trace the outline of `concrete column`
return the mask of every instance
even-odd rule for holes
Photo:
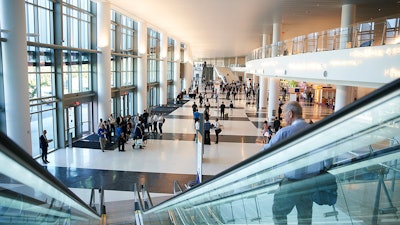
[[[271,122],[273,121],[273,118],[277,116],[278,109],[279,105],[279,100],[278,102],[280,87],[280,83],[279,79],[270,77],[268,85],[269,85],[268,100],[268,121]],[[277,44],[280,40],[281,34],[280,36],[281,30],[281,24],[279,23],[275,23],[273,24],[272,45],[272,57],[276,57],[278,54],[278,48]],[[275,111],[275,116],[274,114]]]
[[[110,12],[111,10],[109,1],[99,1],[97,4],[98,17],[97,18],[97,27],[98,37],[97,35],[98,50],[102,52],[97,55],[97,69],[98,67],[97,79],[98,111],[98,116],[104,120],[110,115],[111,111],[111,56],[110,33],[111,19]]]
[[[346,48],[347,43],[352,41],[352,26],[354,22],[355,24],[356,9],[356,5],[354,4],[348,4],[346,3],[342,5],[341,20],[341,25],[340,44],[340,49],[342,49]]]
[[[0,20],[2,23],[2,29],[8,31],[3,33],[3,37],[8,41],[2,43],[3,76],[4,82],[5,114],[6,118],[7,136],[15,142],[28,153],[32,155],[31,129],[30,124],[30,114],[28,90],[29,85],[28,80],[28,72],[26,64],[27,56],[27,43],[26,34],[25,11],[25,1],[18,1],[0,0]]]
[[[140,58],[138,60],[138,66],[137,87],[137,112],[143,112],[146,108],[147,110],[147,26],[144,22],[140,22],[138,25],[138,49]]]
[[[278,42],[280,41],[281,35],[281,24],[277,22],[273,23],[272,43],[272,52],[271,56],[274,57],[278,56]]]
[[[182,91],[180,79],[180,60],[181,62],[180,55],[180,42],[176,40],[175,41],[174,60],[175,61],[174,66],[174,95],[175,93],[174,99],[176,99],[177,95]]]
[[[261,76],[259,79],[260,87],[259,104],[259,110],[265,109],[267,106],[268,88],[268,77],[264,76]]]
[[[190,46],[188,45],[184,45],[186,46],[184,50],[184,60],[185,66],[184,81],[185,85],[184,88],[188,91],[191,86],[192,83],[191,83],[194,78],[193,65],[193,60],[191,55]]]
[[[266,57],[266,53],[267,39],[267,34],[263,34],[262,37],[262,58],[265,58]]]
[[[352,41],[352,25],[355,21],[356,9],[356,5],[354,4],[342,4],[341,23],[340,47],[342,49],[346,48],[347,43]],[[349,98],[351,88],[346,86],[337,85],[336,87],[335,104],[335,111],[339,110],[345,106],[350,103]]]
[[[161,42],[160,55],[162,60],[158,63],[160,63],[160,90],[160,104],[163,105],[167,104],[167,80],[168,66],[167,68],[168,62],[167,54],[168,52],[168,36],[166,33],[162,33],[161,36]]]
[[[350,91],[351,87],[341,85],[337,85],[336,87],[335,104],[335,112],[347,105],[349,103],[348,100],[348,95]]]

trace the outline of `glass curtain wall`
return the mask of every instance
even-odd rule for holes
[[[160,88],[159,84],[160,74],[160,46],[161,44],[160,33],[148,27],[147,34],[148,39],[147,44],[147,52],[148,56],[147,65],[147,81],[148,85],[147,96],[147,107],[152,107],[158,105],[160,101],[159,98],[159,88]]]
[[[63,45],[68,47],[82,49],[90,49],[91,43],[91,23],[90,0],[76,1],[66,0],[63,5],[63,34],[64,40]],[[92,90],[91,83],[91,77],[90,54],[86,52],[81,51],[63,50],[63,64],[64,94],[68,94],[88,91]]]
[[[135,105],[136,100],[135,98],[136,94],[137,74],[138,43],[138,39],[137,35],[138,25],[134,20],[115,11],[111,11],[111,37],[112,61],[111,65],[112,75],[112,81],[113,87],[118,89],[117,94],[113,96],[112,107],[114,115],[117,113],[123,116],[129,115],[133,115],[136,110]]]
[[[167,90],[167,100],[173,100],[174,98],[174,72],[175,74],[174,65],[175,46],[175,42],[173,39],[169,38],[168,37],[168,42],[167,61],[167,79],[168,83]]]
[[[32,156],[36,157],[40,155],[39,138],[43,130],[47,130],[48,136],[56,141],[50,143],[49,149],[53,149],[58,147],[59,142],[65,140],[57,140],[57,130],[68,129],[68,127],[57,127],[57,121],[64,119],[61,115],[58,119],[56,101],[63,101],[63,95],[92,91],[91,39],[92,39],[91,28],[92,25],[91,0],[76,1],[68,0],[56,2],[52,1],[25,0],[27,43],[27,56],[30,106],[32,149]],[[76,107],[73,120],[80,122],[73,127],[81,134],[85,132],[89,132],[92,111],[90,99],[84,102],[77,96],[75,102],[81,102]],[[55,39],[57,27],[63,27],[62,33],[63,41],[62,46],[57,46]],[[62,59],[59,65],[56,64],[56,48],[62,50]],[[57,86],[56,77],[56,71],[62,71],[62,85]],[[62,3],[62,15],[57,14],[55,8],[60,6]],[[56,95],[61,91],[62,95]]]
[[[50,48],[46,48],[32,45],[27,45],[27,51],[28,81],[29,89],[31,128],[32,150],[32,156],[36,156],[40,155],[39,138],[43,130],[47,130],[47,135],[56,141],[49,142],[49,149],[54,149],[57,145],[56,133],[57,129],[56,124],[56,92],[55,77],[54,50]],[[52,1],[34,1],[33,0],[25,2],[27,40],[29,43],[33,43],[54,44],[54,25],[53,16],[54,10]]]

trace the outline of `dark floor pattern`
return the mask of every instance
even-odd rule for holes
[[[97,189],[102,188],[106,190],[133,191],[134,184],[140,185],[145,184],[150,192],[161,193],[173,193],[173,186],[175,179],[183,187],[191,181],[196,179],[196,175],[182,174],[151,173],[147,172],[115,171],[117,170],[106,170],[75,168],[45,166],[46,169],[54,176],[69,188],[81,188],[88,189],[95,188]],[[210,179],[214,176],[203,176],[203,182]]]
[[[91,134],[91,135],[76,141],[72,144],[72,147],[85,148],[97,149],[101,149],[100,146],[99,140],[99,136],[96,134]],[[110,142],[107,141],[105,148],[105,150],[114,150],[117,146],[117,145],[114,138],[112,137]]]

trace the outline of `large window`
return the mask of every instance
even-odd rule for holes
[[[159,82],[160,67],[158,62],[160,55],[160,43],[161,45],[160,37],[160,33],[148,28],[147,32],[147,45],[148,43],[147,50],[148,57],[147,72],[147,82],[150,83]]]
[[[90,49],[91,32],[91,21],[90,4],[90,0],[65,0],[62,8],[63,10],[63,33],[64,41],[62,45],[71,47],[78,48]]]
[[[138,25],[134,20],[115,11],[111,11],[111,44],[112,54],[111,71],[112,87],[120,89],[120,94],[114,97],[112,103],[112,112],[117,115],[132,115],[134,111],[136,93],[135,92],[134,86],[137,82],[137,68],[138,46],[138,39],[137,35]],[[125,91],[121,91],[122,86]]]
[[[175,42],[173,39],[169,38],[168,37],[168,42],[167,63],[167,80],[173,80],[174,78],[174,70],[175,46]]]
[[[57,140],[55,136],[56,122],[55,112],[56,106],[55,102],[56,98],[55,90],[55,78],[54,57],[53,50],[48,48],[43,48],[31,46],[28,46],[28,77],[30,106],[31,122],[32,153],[33,156],[37,156],[40,154],[39,141],[39,137],[43,130],[47,130],[49,138]],[[49,148],[54,148],[56,141],[50,143]]]
[[[91,90],[91,75],[90,58],[90,54],[82,52],[65,50],[63,53],[63,75],[64,83],[63,81],[64,89],[64,94],[68,94],[73,93],[89,91]]]
[[[399,39],[400,32],[399,34],[400,28],[400,18],[390,18],[392,19],[387,19],[386,24],[386,39],[385,43],[388,44],[399,44],[400,42],[400,37]]]
[[[53,3],[50,1],[26,0],[25,8],[26,14],[26,23],[27,41],[45,43],[50,44],[54,44],[53,13]]]

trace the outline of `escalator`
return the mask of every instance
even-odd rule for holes
[[[85,225],[100,224],[101,220],[101,210],[95,210],[94,204],[92,207],[83,201],[42,167],[17,145],[2,133],[0,133],[0,224],[70,224]]]
[[[329,161],[332,165],[327,171],[335,177],[337,185],[337,202],[333,205],[319,205],[314,202],[312,219],[314,224],[400,224],[399,214],[400,200],[400,164],[400,78],[363,98],[356,101],[337,112],[314,124],[299,134],[277,144],[269,149],[254,156],[217,175],[211,179],[195,186],[160,204],[144,211],[144,216],[162,213],[168,213],[175,224],[273,224],[272,206],[274,195],[282,179],[282,174],[322,161]],[[288,224],[297,224],[297,213],[294,208],[288,216]]]

